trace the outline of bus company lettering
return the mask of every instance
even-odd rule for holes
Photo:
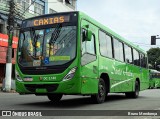
[[[123,72],[124,75],[132,77],[133,75],[133,73],[131,72]]]
[[[133,73],[131,72],[123,71],[120,69],[115,69],[114,74],[121,75],[129,76],[132,77],[133,75]]]
[[[69,21],[69,17],[67,16],[60,16],[56,17],[52,17],[48,18],[36,19],[33,21],[34,26],[46,25],[58,23],[68,22]]]
[[[120,75],[122,75],[122,70],[120,69],[115,69],[115,74]]]

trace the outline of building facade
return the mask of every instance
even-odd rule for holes
[[[15,19],[15,27],[16,27],[21,24],[21,19],[29,18],[32,17],[40,15],[53,13],[60,12],[72,11],[76,10],[76,0],[14,0],[15,4],[15,8],[16,14],[17,15]],[[0,82],[1,84],[5,76],[5,71],[6,55],[8,43],[7,26],[8,25],[7,23],[9,7],[8,2],[10,0],[0,0]],[[12,63],[15,64],[16,50],[18,42],[18,37],[19,33],[18,30],[14,30],[14,35],[12,48]],[[14,71],[13,69],[12,77],[14,77]],[[14,70],[14,66],[13,64],[13,68]]]

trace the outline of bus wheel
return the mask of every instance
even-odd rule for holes
[[[127,92],[125,93],[126,97],[131,98],[137,98],[139,95],[140,87],[138,81],[135,81],[135,91],[131,92]]]
[[[49,94],[47,95],[49,100],[52,102],[56,103],[60,101],[63,95],[64,94]]]
[[[99,104],[104,102],[105,101],[106,93],[106,88],[104,80],[101,78],[100,77],[98,88],[98,94],[92,95],[91,96],[92,101],[95,103]]]

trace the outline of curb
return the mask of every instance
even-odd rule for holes
[[[4,92],[1,86],[0,89],[0,93],[18,93],[16,91],[11,89],[9,92],[5,91]]]

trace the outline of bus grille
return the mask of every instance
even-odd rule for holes
[[[25,84],[26,89],[30,91],[31,92],[36,92],[36,89],[45,89],[49,92],[55,91],[58,87],[58,84]]]

